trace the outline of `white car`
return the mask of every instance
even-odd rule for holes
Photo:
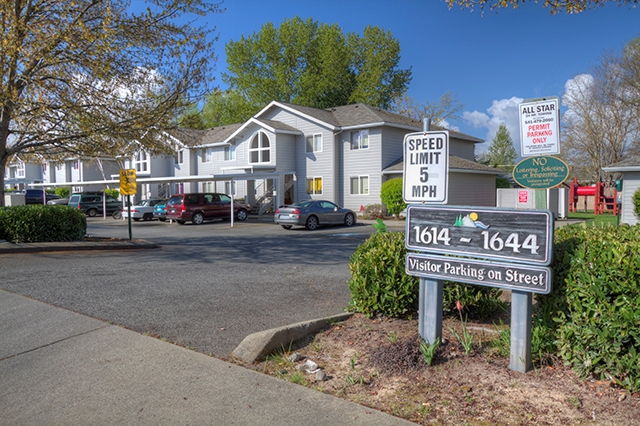
[[[161,204],[167,201],[164,199],[145,199],[134,205],[130,208],[131,217],[134,221],[145,220],[145,221],[152,220],[154,216],[153,214],[156,204]],[[129,214],[129,208],[124,208],[122,212],[122,217],[126,219]]]

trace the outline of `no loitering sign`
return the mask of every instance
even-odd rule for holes
[[[404,140],[404,164],[403,187],[403,198],[406,203],[430,203],[443,204],[447,203],[448,188],[449,142],[449,131],[429,131],[406,134]]]

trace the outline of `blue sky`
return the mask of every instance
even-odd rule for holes
[[[452,91],[464,106],[464,119],[450,123],[451,127],[488,142],[477,147],[477,153],[486,150],[500,123],[506,123],[515,144],[519,150],[518,104],[524,99],[545,96],[562,96],[568,83],[576,75],[588,72],[606,50],[619,50],[633,38],[640,36],[640,9],[612,4],[575,15],[557,14],[553,16],[540,4],[528,3],[516,9],[500,9],[496,11],[470,12],[456,6],[449,10],[444,0],[225,0],[226,12],[200,19],[199,24],[215,25],[220,38],[215,47],[218,58],[215,71],[216,83],[225,88],[218,75],[226,69],[224,46],[227,42],[258,31],[268,21],[278,26],[284,19],[298,16],[304,19],[310,17],[320,22],[337,23],[344,31],[361,33],[366,25],[376,25],[392,32],[401,44],[401,69],[411,67],[413,76],[408,92],[417,102],[436,101],[445,92]]]

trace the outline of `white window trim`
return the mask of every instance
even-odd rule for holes
[[[322,176],[314,176],[312,177],[307,177],[305,183],[305,191],[309,191],[308,190],[307,184],[309,180],[313,181],[313,183],[312,188],[313,188],[312,192],[307,192],[307,194],[312,195],[321,195],[323,194],[324,186],[324,181]],[[318,178],[321,182],[321,190],[318,192],[316,192],[315,187],[315,182]]]
[[[184,149],[181,149],[176,151],[176,156],[174,157],[175,161],[175,164],[183,164],[184,162]]]
[[[146,151],[140,151],[133,155],[132,164],[132,168],[136,170],[136,172],[144,173],[148,173],[150,170],[150,157]],[[142,156],[144,156],[144,160],[140,160]]]
[[[266,133],[262,131],[257,131],[251,138],[248,145],[248,164],[271,164],[271,141],[269,137]],[[262,155],[265,151],[269,152],[269,161],[262,161],[264,155]],[[258,153],[258,161],[253,161],[252,156],[253,151]],[[253,141],[257,137],[258,139],[258,148],[252,148]],[[264,147],[264,137],[268,145],[267,147]]]
[[[369,195],[370,191],[370,179],[369,175],[353,175],[355,176],[350,176],[349,181],[349,191],[350,195]],[[353,191],[352,182],[351,184],[352,179],[358,179],[358,184],[357,186],[358,192],[354,193]],[[365,192],[361,192],[362,186],[362,179],[366,177],[367,183],[366,194]]]
[[[26,167],[25,162],[21,161],[19,161],[17,165],[17,170],[16,168],[17,173],[16,173],[18,178],[24,178],[26,173]]]
[[[308,155],[310,153],[323,152],[323,134],[321,133],[316,133],[311,135],[307,135],[305,138],[305,150]],[[316,149],[316,144],[315,144],[317,136],[319,136],[319,148],[321,149]],[[308,149],[308,143],[309,139],[311,139],[311,143],[312,149],[310,152]]]
[[[203,157],[202,162],[205,163],[212,163],[213,161],[214,156],[214,152],[213,148],[207,148],[203,149]]]
[[[369,149],[370,145],[370,141],[369,136],[370,136],[368,128],[363,130],[351,132],[350,137],[351,135],[350,148],[352,150],[364,150]],[[367,143],[366,147],[362,147],[361,144],[362,139],[361,135],[363,134],[366,133],[367,137]],[[358,138],[358,142],[357,147],[355,144],[354,138]]]
[[[237,157],[236,156],[236,146],[234,145],[224,146],[224,161],[236,161]]]

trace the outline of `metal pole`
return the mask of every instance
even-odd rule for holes
[[[419,281],[419,333],[423,340],[432,345],[438,339],[442,343],[442,325],[443,303],[443,280],[437,280],[427,279],[421,277]],[[430,132],[431,118],[423,118],[423,132]]]
[[[516,290],[512,290],[511,311],[511,329],[510,334],[511,338],[510,349],[510,369],[521,372],[526,372],[532,369],[531,346],[532,314],[532,293]]]
[[[128,219],[128,225],[129,239],[131,242],[132,238],[132,234],[131,215],[131,207],[130,196],[131,195],[127,194],[127,199]]]

